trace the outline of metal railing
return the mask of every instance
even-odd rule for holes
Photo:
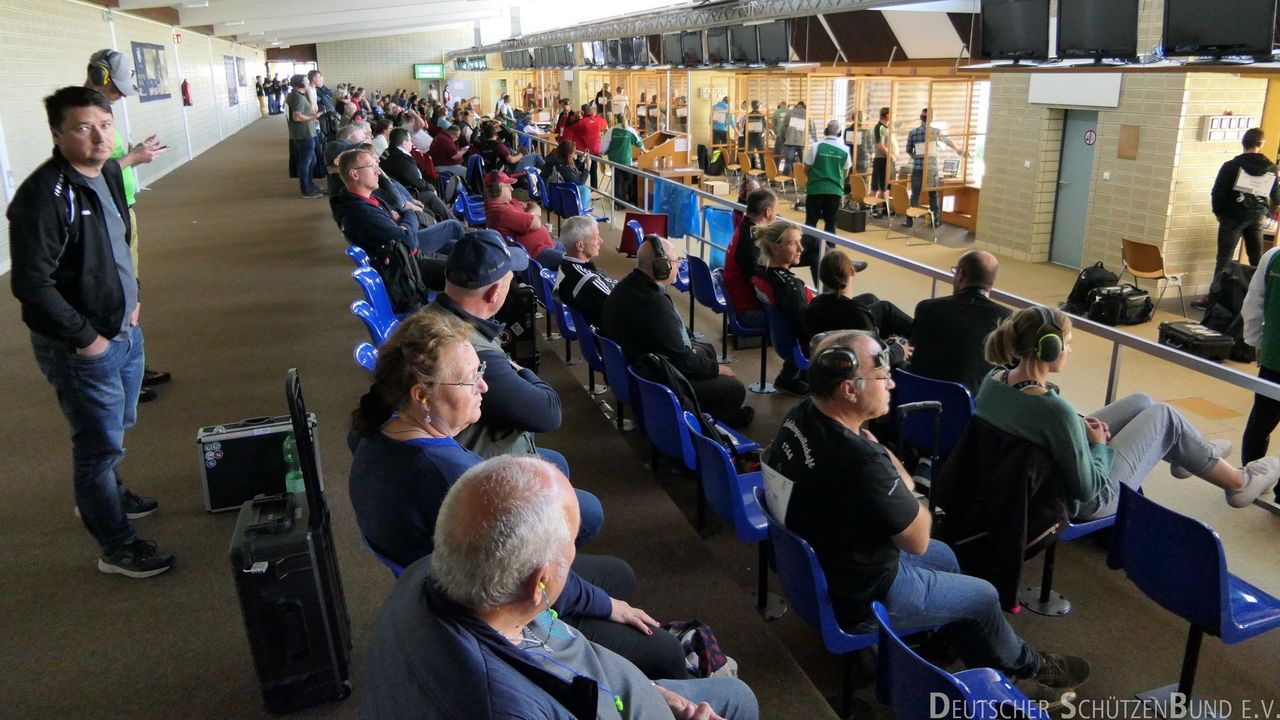
[[[1121,372],[1123,350],[1127,348],[1224,382],[1236,387],[1280,401],[1280,385],[1261,379],[1254,375],[1148,340],[1082,317],[1072,316],[1072,329],[1100,338],[1112,344],[1106,388],[1105,401],[1107,405],[1115,400]],[[952,272],[930,266],[857,241],[802,224],[806,235],[846,248],[932,280],[931,296],[936,296],[939,282],[951,284]],[[596,162],[614,168],[615,177],[620,168],[656,183],[675,181],[641,169],[616,163],[602,157],[581,152]],[[995,289],[990,292],[991,298],[1017,310],[1041,304],[1018,295]],[[684,187],[698,198],[732,210],[744,211],[746,206],[694,187]],[[556,140],[513,130],[520,135],[545,144],[556,145]],[[621,202],[611,195],[617,184],[611,182],[609,194],[593,187],[593,191],[613,202]],[[691,238],[701,242],[700,257],[709,241],[699,236],[686,236],[686,253]],[[642,212],[650,211],[623,201],[622,204]],[[640,202],[647,205],[647,194],[641,193]]]

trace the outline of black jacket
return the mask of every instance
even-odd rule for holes
[[[1011,310],[992,301],[976,289],[970,288],[957,294],[922,301],[916,306],[912,337],[914,350],[908,370],[930,378],[964,383],[975,396],[983,378],[993,367],[985,360],[983,349],[986,336],[1012,314]]]
[[[652,353],[667,359],[682,374],[691,381],[715,378],[719,372],[715,355],[696,352],[694,347],[685,346],[682,322],[668,294],[656,283],[638,270],[634,270],[617,284],[605,302],[600,329],[603,335],[620,344],[629,362],[633,364],[645,354]]]
[[[72,167],[55,148],[52,157],[33,172],[21,185],[8,209],[12,292],[21,303],[23,320],[33,332],[64,341],[75,349],[89,346],[98,335],[110,339],[117,335],[124,320],[124,298],[106,221],[96,193],[88,184],[87,179]],[[125,226],[127,244],[132,242],[132,231],[120,167],[115,160],[108,160],[101,171]]]
[[[431,190],[430,186],[422,175],[421,170],[413,158],[398,148],[389,148],[382,157],[380,165],[382,172],[407,188],[416,192],[425,192]]]
[[[1266,156],[1260,153],[1242,153],[1222,165],[1213,186],[1211,193],[1211,203],[1213,214],[1221,220],[1236,221],[1259,220],[1266,212],[1269,204],[1273,207],[1280,203],[1280,189],[1273,181],[1268,198],[1264,198],[1233,190],[1239,172],[1243,169],[1248,174],[1256,177],[1277,172],[1276,165]]]
[[[557,289],[557,294],[562,303],[580,312],[589,323],[597,327],[601,325],[604,305],[617,283],[610,277],[601,271],[590,261],[579,261],[565,255],[560,268],[562,279]]]
[[[397,222],[392,217],[390,208],[384,203],[377,205],[349,192],[344,188],[330,198],[331,210],[335,221],[348,241],[372,254],[391,239],[398,240],[412,247],[410,228]]]

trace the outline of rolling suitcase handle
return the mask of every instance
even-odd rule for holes
[[[903,404],[898,407],[898,432],[899,448],[905,447],[905,429],[907,417],[916,412],[929,412],[933,414],[933,422],[932,445],[930,459],[932,469],[936,473],[939,453],[942,406],[941,401],[919,401]],[[929,487],[931,488],[931,477]]]

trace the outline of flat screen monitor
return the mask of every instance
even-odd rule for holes
[[[553,47],[555,64],[558,67],[565,67],[569,65],[568,57],[567,46],[563,45],[558,45]]]
[[[582,65],[587,66],[593,66],[595,63],[594,44],[590,42],[584,42],[582,45],[582,50],[583,54],[582,59]]]
[[[604,67],[607,61],[606,52],[606,43],[601,40],[592,41],[592,46],[594,50],[594,66],[599,67]]]
[[[1047,60],[1049,53],[1049,0],[982,0],[981,11],[981,56],[988,59]]]
[[[1162,45],[1166,56],[1215,56],[1238,55],[1271,56],[1275,38],[1276,0],[1215,0],[1211,3],[1182,0],[1166,0]]]
[[[790,62],[790,40],[789,27],[786,20],[780,20],[756,26],[759,44],[760,63],[774,65]]]
[[[637,37],[633,39],[634,53],[634,59],[633,64],[637,66],[647,66],[651,64],[650,57],[649,43],[647,37]]]
[[[621,62],[621,45],[618,39],[607,40],[606,47],[606,65],[610,67],[617,67]]]
[[[1135,59],[1138,53],[1137,38],[1140,0],[1059,0],[1057,30],[1057,56],[1068,59],[1091,58],[1099,60],[1106,58],[1125,59]]]
[[[706,43],[707,47],[706,60],[708,64],[716,65],[729,62],[729,51],[728,28],[722,27],[720,28],[713,28],[706,31]]]
[[[730,61],[736,64],[756,65],[760,63],[760,51],[757,34],[757,26],[734,26],[730,28]]]
[[[570,68],[576,66],[575,50],[576,52],[576,44],[569,44],[564,46],[564,66]]]
[[[689,32],[681,34],[680,39],[682,56],[683,60],[682,65],[689,67],[702,65],[704,60],[703,51],[702,32]]]
[[[677,66],[681,65],[683,60],[682,55],[679,34],[661,35],[661,48],[662,54],[661,61],[665,64]]]
[[[615,42],[619,42],[620,48],[620,64],[625,67],[629,67],[635,64],[634,42],[632,38],[625,38]]]

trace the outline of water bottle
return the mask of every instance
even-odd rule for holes
[[[288,469],[285,476],[285,487],[287,492],[294,493],[305,493],[305,486],[299,460],[295,435],[290,431],[283,444],[283,456]]]

